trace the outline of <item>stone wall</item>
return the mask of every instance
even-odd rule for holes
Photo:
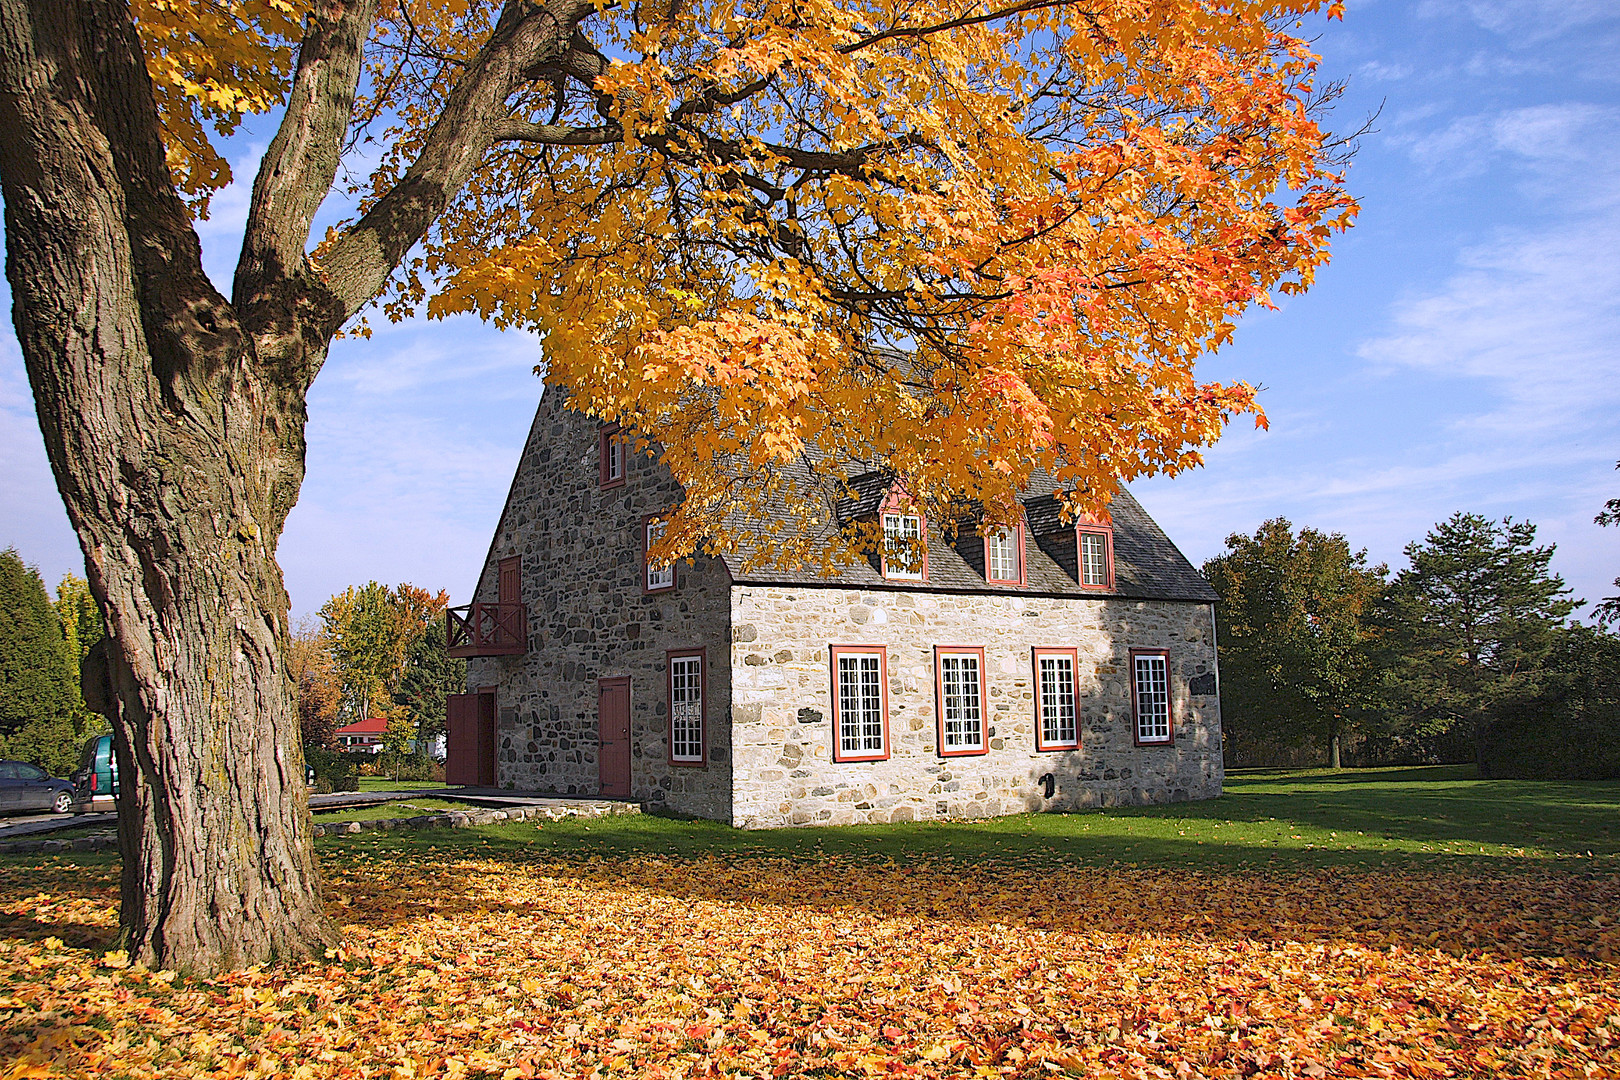
[[[1223,777],[1212,614],[1208,603],[973,595],[738,585],[731,590],[734,794],[731,821],[745,827],[987,817],[1021,812],[1212,798],[1220,794]],[[887,646],[891,757],[883,762],[834,763],[829,643]],[[984,647],[989,751],[981,756],[943,758],[938,754],[933,663],[934,645]],[[1080,750],[1036,752],[1031,646],[1072,647],[1079,650]],[[1135,746],[1128,655],[1132,647],[1163,647],[1169,652],[1174,743],[1170,746]]]
[[[642,526],[645,518],[670,506],[680,489],[666,470],[650,459],[627,454],[625,484],[603,489],[598,474],[598,423],[566,409],[564,394],[548,387],[542,399],[476,593],[476,601],[495,601],[499,559],[521,555],[521,587],[528,614],[529,643],[526,655],[470,660],[468,690],[497,687],[497,783],[522,790],[593,795],[598,792],[597,679],[624,676],[631,678],[631,781],[633,798],[699,816],[730,820],[729,663],[728,628],[730,579],[723,564],[710,558],[678,566],[676,590],[646,595],[642,588]],[[707,723],[709,762],[704,766],[672,766],[668,760],[667,649],[707,647]]]

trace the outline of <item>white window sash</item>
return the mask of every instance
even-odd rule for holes
[[[982,684],[979,657],[975,654],[945,653],[940,656],[941,705],[943,716],[943,748],[949,752],[984,750],[984,723],[981,694]]]
[[[1169,698],[1166,656],[1149,654],[1136,656],[1133,666],[1133,676],[1135,680],[1137,737],[1139,742],[1148,743],[1168,742],[1170,738]]]
[[[988,545],[989,579],[995,581],[1010,582],[1019,580],[1017,541],[1017,529],[1007,528],[990,532]]]
[[[1101,533],[1089,532],[1081,532],[1081,583],[1088,586],[1107,587],[1107,562],[1106,539]]]
[[[924,576],[923,569],[923,540],[920,515],[887,513],[883,517],[883,529],[885,544],[884,573],[887,578],[909,580],[922,580]],[[903,546],[906,550],[902,553],[895,553],[896,546]]]
[[[880,756],[886,752],[883,731],[882,659],[879,653],[838,653],[837,665],[839,704],[839,737],[840,757]]]
[[[657,568],[651,561],[650,552],[652,547],[664,534],[666,524],[659,522],[646,524],[645,550],[648,554],[644,555],[645,565],[646,589],[651,590],[667,588],[674,586],[674,568],[673,564]]]
[[[606,436],[605,445],[607,457],[606,473],[609,482],[623,478],[623,445],[617,433],[611,433]]]
[[[1042,735],[1043,743],[1050,746],[1076,745],[1078,741],[1078,721],[1074,689],[1076,685],[1073,660],[1067,655],[1043,655],[1038,658]]]
[[[676,657],[670,663],[671,697],[671,758],[676,761],[699,762],[703,760],[703,708],[702,661],[700,656]]]

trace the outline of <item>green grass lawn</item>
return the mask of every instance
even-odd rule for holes
[[[315,812],[312,819],[318,824],[329,824],[347,821],[395,818],[407,818],[424,814],[434,814],[455,811],[468,812],[479,808],[466,803],[425,797],[418,797],[403,801],[394,801],[363,807],[357,807],[325,812]]]
[[[825,853],[905,860],[937,858],[1046,864],[1306,868],[1313,867],[1484,864],[1494,866],[1545,866],[1550,860],[1578,860],[1592,869],[1620,870],[1620,784],[1476,780],[1471,766],[1379,770],[1253,771],[1228,776],[1224,797],[1211,801],[1002,818],[985,821],[747,831],[705,821],[682,821],[648,815],[493,826],[475,830],[328,837],[323,843],[359,853],[415,848],[477,847],[492,853],[611,857],[623,855],[753,855],[809,859]]]
[[[376,791],[410,791],[432,789],[443,789],[447,786],[441,781],[392,780],[386,777],[374,777],[364,776],[358,778],[359,790],[363,792]]]

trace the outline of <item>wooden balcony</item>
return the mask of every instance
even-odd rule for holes
[[[527,634],[526,608],[522,603],[476,603],[448,610],[447,655],[456,658],[520,655],[526,652]]]

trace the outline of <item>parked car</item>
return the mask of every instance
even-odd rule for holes
[[[72,775],[72,809],[78,813],[114,810],[118,790],[118,769],[110,734],[90,738],[83,748],[79,767]]]
[[[48,810],[57,813],[67,813],[72,806],[72,786],[69,781],[52,777],[43,770],[27,762],[0,759],[0,813]]]

